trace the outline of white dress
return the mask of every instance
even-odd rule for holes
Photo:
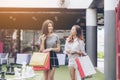
[[[85,50],[85,45],[84,41],[80,40],[77,39],[79,38],[75,38],[73,42],[68,42],[68,38],[66,41],[65,45],[65,49],[64,53],[66,53],[67,55],[67,52],[65,51],[70,50],[70,53],[79,52],[77,53],[81,52],[85,55],[86,55]],[[76,74],[77,80],[81,80],[81,78],[78,71],[77,65],[75,61],[76,57],[80,56],[77,54],[68,54],[68,59],[69,57],[68,67],[70,67],[70,66],[75,68],[76,72]]]

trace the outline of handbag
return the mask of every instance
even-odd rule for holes
[[[96,73],[95,69],[88,55],[87,56],[77,57],[75,60],[77,64],[79,73],[81,77],[82,78],[86,78],[84,77],[89,76]]]
[[[47,53],[34,52],[31,58],[29,65],[33,66],[33,69],[36,70],[46,70],[50,69],[50,57],[49,52]]]

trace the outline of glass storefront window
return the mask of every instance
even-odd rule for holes
[[[0,52],[9,53],[14,53],[12,54],[17,53],[27,53],[38,52],[40,48],[40,37],[41,31],[39,30],[32,30],[16,29],[0,29],[0,47],[2,47],[0,51]],[[70,30],[55,30],[55,32],[59,37],[61,42],[61,46],[62,50],[64,49],[65,39],[66,39],[70,32]]]

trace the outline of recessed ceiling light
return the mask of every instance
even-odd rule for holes
[[[9,16],[10,19],[13,19],[13,16]]]
[[[37,21],[37,18],[34,16],[31,18],[36,21]]]

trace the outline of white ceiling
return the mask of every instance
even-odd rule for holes
[[[31,8],[59,8],[60,6],[59,5],[59,1],[61,0],[0,0],[0,7],[14,7],[12,8],[16,7],[20,8],[18,7],[22,8],[20,7]],[[73,8],[77,9],[78,8],[79,9],[84,8],[88,8],[90,4],[91,4],[93,0],[69,0],[69,2],[69,4],[67,4],[67,8]],[[67,1],[68,1],[68,0],[65,0]]]

